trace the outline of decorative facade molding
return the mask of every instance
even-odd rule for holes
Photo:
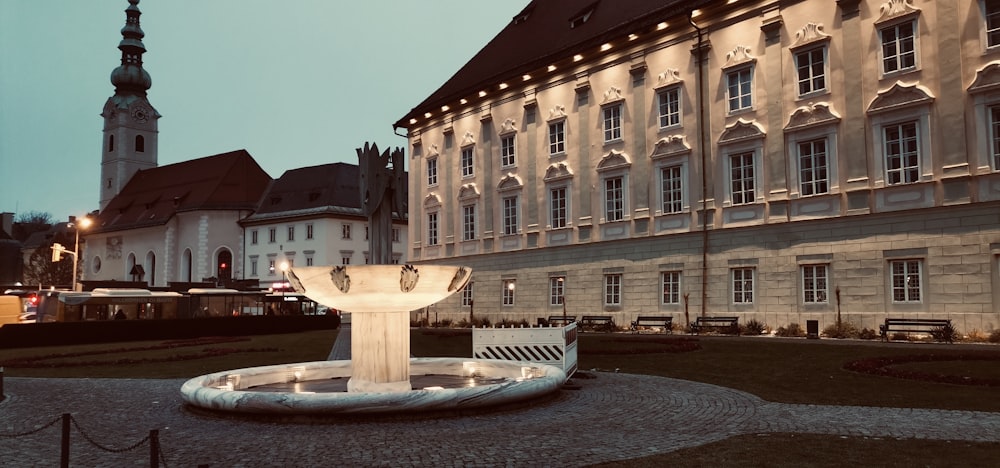
[[[508,173],[502,178],[497,185],[497,191],[502,192],[508,191],[519,190],[523,188],[523,183],[520,178],[516,175],[512,173]]]
[[[652,152],[650,158],[654,160],[691,153],[691,147],[687,144],[683,135],[673,135],[661,139],[655,144]]]
[[[583,73],[578,75],[577,75],[574,86],[575,91],[578,93],[585,93],[589,91],[591,87],[588,74]]]
[[[795,39],[789,49],[794,50],[822,43],[827,43],[831,40],[831,36],[822,31],[824,27],[822,23],[808,23],[795,33]]]
[[[555,105],[549,112],[547,120],[550,121],[560,119],[565,119],[566,117],[565,106],[561,105]]]
[[[841,117],[832,110],[829,103],[823,102],[800,107],[793,112],[789,119],[788,123],[783,130],[788,131],[796,131],[823,125],[835,124],[840,122]]]
[[[752,56],[750,47],[741,45],[737,45],[733,50],[726,55],[726,63],[722,68],[725,70],[748,64],[756,63],[756,58]]]
[[[465,200],[476,199],[480,197],[480,193],[475,183],[468,183],[461,186],[458,193],[458,200]]]
[[[621,93],[621,89],[615,86],[610,86],[608,90],[604,92],[603,99],[600,105],[604,105],[622,101],[624,100]]]
[[[725,131],[720,136],[718,143],[720,145],[730,144],[757,139],[763,139],[766,135],[762,127],[755,121],[748,121],[741,118],[738,121],[727,127]]]
[[[573,177],[573,173],[566,162],[559,162],[550,165],[546,170],[543,180],[546,182],[552,182],[561,180],[570,179]]]
[[[432,208],[439,208],[442,204],[440,197],[435,193],[431,192],[424,198],[423,205],[425,209]]]
[[[628,169],[631,165],[630,157],[626,153],[615,150],[611,150],[608,154],[603,157],[596,167],[597,172],[604,172],[619,169]]]
[[[657,76],[657,83],[654,89],[666,87],[673,85],[678,85],[684,83],[680,76],[679,70],[671,68],[668,68]]]
[[[473,133],[471,132],[466,132],[461,143],[460,147],[465,147],[470,146],[475,144],[475,137]]]
[[[968,89],[969,94],[979,93],[996,90],[1000,85],[1000,62],[995,61],[986,65],[977,71],[975,79]]]
[[[425,157],[426,159],[430,159],[438,157],[440,153],[438,145],[434,144],[430,144],[432,145],[429,145],[427,153]]]
[[[878,25],[886,22],[918,15],[922,11],[912,5],[912,0],[890,0],[880,6],[880,17],[874,23]]]
[[[499,133],[501,135],[512,133],[516,132],[516,121],[512,118],[507,118],[501,125]]]
[[[897,81],[894,85],[887,90],[881,91],[878,94],[872,101],[867,110],[867,114],[875,114],[915,106],[929,104],[933,102],[934,98],[928,89],[915,83],[911,84],[907,84]]]

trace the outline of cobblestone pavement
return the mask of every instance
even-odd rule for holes
[[[790,432],[947,440],[1000,441],[1000,413],[894,408],[848,407],[770,403],[746,393],[717,386],[662,377],[596,372],[593,379],[573,379],[581,388],[560,390],[554,397],[531,406],[473,415],[430,418],[359,419],[314,423],[262,421],[215,417],[186,409],[178,392],[183,380],[71,379],[6,378],[4,391],[8,398],[0,403],[0,467],[57,466],[60,458],[60,423],[26,436],[7,437],[35,430],[70,412],[75,423],[71,431],[71,466],[149,466],[149,443],[118,454],[95,447],[94,443],[113,449],[126,448],[144,439],[153,428],[159,431],[163,466],[264,467],[335,466],[573,466],[640,457],[718,441],[739,434]]]

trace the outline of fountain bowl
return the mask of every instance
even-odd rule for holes
[[[181,387],[182,398],[190,405],[203,409],[234,413],[269,415],[326,416],[361,414],[392,414],[428,411],[449,411],[491,407],[527,401],[557,391],[568,378],[559,367],[536,363],[468,358],[410,358],[411,376],[450,376],[465,380],[469,384],[450,388],[420,388],[399,392],[312,392],[300,390],[318,382],[350,378],[352,363],[348,360],[307,362],[246,368],[207,374],[187,380]],[[288,391],[254,390],[279,384]]]

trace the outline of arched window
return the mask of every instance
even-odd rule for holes
[[[232,278],[232,253],[227,249],[223,249],[218,253],[217,260],[217,278],[221,281],[227,281]]]
[[[138,152],[144,152],[144,137],[141,135],[137,135],[135,138],[135,151]]]
[[[192,253],[190,249],[185,249],[182,256],[181,271],[181,275],[182,281],[191,282],[192,280]]]
[[[108,152],[110,152],[114,151],[114,135],[109,135],[108,148]]]

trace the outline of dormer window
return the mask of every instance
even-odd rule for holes
[[[599,2],[593,2],[578,13],[569,19],[571,29],[577,28],[587,22],[592,15],[596,7]]]

